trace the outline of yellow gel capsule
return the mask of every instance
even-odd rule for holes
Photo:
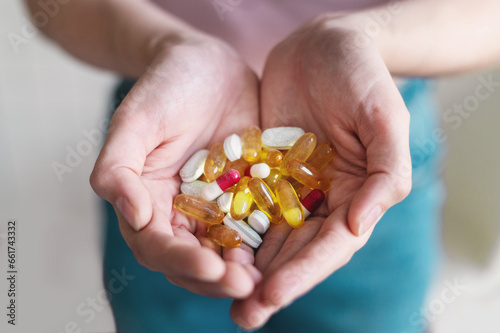
[[[231,217],[236,220],[241,220],[246,217],[249,213],[253,203],[253,198],[248,187],[251,177],[244,176],[246,177],[242,177],[236,186],[233,198],[231,205],[230,212]]]
[[[330,182],[321,172],[304,162],[299,161],[294,159],[288,163],[287,169],[291,177],[295,179],[300,183],[312,189],[319,189],[326,193],[330,188]]]
[[[313,151],[316,145],[317,138],[314,134],[309,132],[302,135],[295,143],[291,148],[284,156],[282,164],[280,166],[280,171],[284,176],[288,176],[287,165],[291,160],[295,159],[302,162],[307,160]]]
[[[283,153],[280,151],[276,149],[263,149],[261,153],[261,162],[266,163],[269,167],[273,168],[274,167],[278,167],[283,161]]]
[[[295,179],[291,177],[288,177],[287,180],[293,188],[299,197],[300,198],[299,192],[300,194],[301,190],[304,186],[304,185],[299,182]]]
[[[204,169],[204,173],[206,177],[209,181],[213,181],[223,174],[223,172],[226,162],[226,157],[222,143],[217,143],[212,146],[206,159]]]
[[[282,179],[277,182],[276,187],[276,195],[281,208],[283,213],[284,218],[291,227],[296,228],[300,228],[304,223],[304,218],[305,218],[302,206],[298,197],[295,191],[292,186],[288,181]]]
[[[222,224],[216,224],[210,226],[207,232],[207,236],[213,241],[220,246],[230,248],[235,248],[241,245],[241,238],[237,231],[233,229]]]
[[[261,150],[262,143],[261,142],[261,131],[259,127],[255,126],[250,126],[252,127],[247,128],[244,133],[242,137],[242,158],[247,161],[251,163],[255,163],[259,161]]]
[[[271,169],[269,176],[264,179],[264,181],[272,191],[274,191],[276,184],[281,177],[282,177],[281,173],[278,168],[275,168]]]
[[[334,156],[334,151],[333,147],[330,143],[326,142],[317,146],[316,148],[306,161],[308,164],[317,170],[321,171],[323,168],[331,162]]]
[[[222,221],[225,215],[216,204],[212,203],[200,198],[185,194],[180,194],[175,197],[174,202],[174,206],[180,211],[187,215],[195,218],[209,224],[220,224]]]
[[[235,161],[227,161],[224,168],[223,174],[232,169],[238,170],[237,171],[241,174],[239,175],[244,175],[245,170],[250,164],[242,158],[239,159]]]
[[[258,207],[263,213],[267,215],[271,223],[277,224],[281,222],[283,217],[279,204],[276,197],[262,179],[258,178],[252,178],[249,183],[248,186],[255,202]]]

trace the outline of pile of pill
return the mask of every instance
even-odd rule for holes
[[[261,236],[266,232],[271,223],[280,223],[284,220],[294,228],[302,227],[306,218],[325,200],[325,193],[330,187],[330,181],[320,171],[333,160],[334,152],[331,143],[324,143],[316,146],[316,136],[296,127],[280,127],[268,129],[263,132],[256,125],[246,129],[241,137],[233,133],[222,142],[214,144],[210,150],[203,149],[195,153],[180,170],[179,174],[183,182],[180,187],[182,194],[177,195],[174,200],[174,207],[185,214],[208,224],[207,236],[218,245],[231,248],[237,247],[243,242],[255,249],[263,242]]]

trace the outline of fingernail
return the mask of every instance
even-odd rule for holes
[[[140,230],[140,226],[136,218],[136,213],[134,208],[128,199],[124,197],[120,197],[116,202],[116,207],[120,214],[126,219],[129,224],[135,231],[139,231]]]
[[[374,207],[363,217],[358,229],[358,236],[364,235],[363,234],[367,231],[380,219],[383,213],[383,210],[381,206],[378,205]]]

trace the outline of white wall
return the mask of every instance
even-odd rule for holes
[[[58,179],[52,167],[53,162],[64,163],[68,148],[77,150],[86,140],[83,131],[99,128],[99,121],[104,119],[115,77],[76,62],[39,35],[19,46],[19,52],[15,52],[7,37],[10,32],[20,34],[25,16],[19,2],[3,1],[0,5],[0,132],[0,225],[4,234],[7,219],[14,218],[18,221],[19,306],[18,313],[19,325],[14,329],[5,325],[5,319],[0,321],[0,332],[63,332],[65,324],[75,320],[84,332],[113,332],[114,328],[109,308],[105,308],[89,324],[75,313],[76,308],[89,297],[96,297],[101,290],[101,270],[100,219],[96,198],[87,181],[99,149],[97,145],[91,146],[90,154],[83,157],[81,163]],[[454,130],[451,122],[442,124],[448,135],[449,153],[446,175],[449,197],[445,211],[444,238],[448,254],[429,300],[435,306],[447,280],[458,279],[470,288],[430,321],[437,332],[498,332],[498,311],[500,307],[500,257],[498,249],[500,206],[500,178],[498,174],[500,131],[496,130],[500,122],[500,93],[495,91]],[[473,74],[466,77],[439,80],[440,103],[444,111],[455,103],[464,103],[469,96],[474,96],[479,77],[489,74]],[[5,239],[0,239],[2,269],[4,273]],[[4,300],[5,280],[0,278],[0,300]],[[495,81],[500,81],[500,70],[492,73]]]

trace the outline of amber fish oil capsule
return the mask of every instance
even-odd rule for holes
[[[315,148],[317,140],[315,135],[312,133],[306,133],[300,137],[291,148],[284,156],[282,164],[280,166],[280,170],[283,175],[288,176],[287,166],[290,161],[294,159],[302,162],[307,160]]]
[[[210,226],[207,232],[207,236],[213,241],[220,246],[230,248],[235,248],[240,246],[242,240],[240,236],[237,231],[227,226],[220,224],[216,224]]]
[[[316,169],[320,171],[329,164],[332,160],[334,156],[334,151],[333,147],[330,143],[326,142],[317,146],[316,148],[306,161],[309,165]]]
[[[180,194],[175,197],[174,202],[174,207],[183,213],[196,219],[200,220],[209,224],[220,224],[224,218],[224,214],[216,204],[208,202],[204,199],[185,194]]]
[[[223,143],[215,143],[211,148],[206,159],[204,167],[204,173],[209,181],[213,181],[222,175],[226,161],[226,156],[224,150]]]
[[[277,181],[282,178],[281,172],[280,172],[278,168],[274,168],[270,170],[270,173],[268,177],[264,179],[264,181],[272,191],[274,191]]]
[[[263,149],[261,153],[261,162],[265,163],[270,167],[278,167],[283,161],[283,153],[280,151],[276,149]]]
[[[329,190],[330,186],[330,181],[319,171],[304,162],[299,161],[294,159],[288,163],[287,171],[288,171],[291,177],[292,177],[300,183],[312,189],[319,189],[325,192]]]
[[[255,163],[259,160],[261,152],[262,143],[261,142],[261,131],[259,127],[255,126],[250,126],[252,127],[247,128],[244,133],[242,137],[242,155],[243,159],[251,163]]]
[[[276,195],[282,211],[284,218],[288,224],[294,228],[300,228],[304,223],[304,218],[305,220],[303,209],[295,191],[289,182],[283,179],[282,179],[277,182],[276,187]]]
[[[276,197],[262,179],[258,178],[252,178],[249,183],[248,186],[253,198],[259,209],[269,217],[270,222],[276,224],[282,222],[282,212]]]

